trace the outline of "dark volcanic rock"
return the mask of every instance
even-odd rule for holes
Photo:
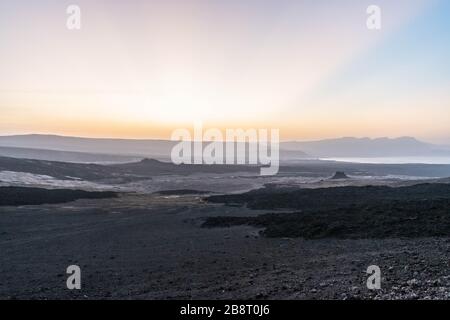
[[[57,189],[50,190],[50,189],[35,188],[13,187],[0,187],[0,206],[8,206],[31,205],[51,204],[62,203],[73,201],[80,199],[101,199],[118,197],[115,192],[91,192],[79,190]]]
[[[268,237],[299,237],[307,239],[335,238],[342,239],[393,238],[449,237],[450,233],[450,199],[429,201],[425,200],[407,201],[395,201],[378,205],[364,206],[356,206],[348,208],[338,208],[331,210],[294,213],[281,213],[265,214],[254,217],[208,217],[202,227],[229,227],[239,225],[249,225],[260,228],[264,228],[263,234]]]
[[[450,233],[450,186],[445,184],[424,184],[398,188],[382,187],[349,187],[291,191],[287,192],[274,192],[270,195],[266,193],[247,193],[244,198],[249,207],[256,208],[288,208],[303,209],[297,213],[282,213],[266,214],[254,217],[210,217],[204,222],[203,227],[228,227],[236,225],[250,225],[264,229],[263,234],[269,237],[299,237],[307,239],[332,238],[351,239],[378,238],[409,238],[432,237],[448,237]],[[234,196],[230,201],[238,202],[238,196]],[[224,195],[210,198],[224,199]],[[249,201],[250,194],[255,197]]]
[[[429,200],[438,199],[450,199],[450,184],[439,184],[421,184],[403,187],[375,186],[356,187],[355,186],[326,188],[308,189],[293,189],[285,190],[281,189],[265,188],[260,189],[241,194],[217,195],[206,198],[208,202],[247,206],[252,209],[283,209],[306,210],[328,210],[330,209],[379,204],[386,202],[391,203],[396,200],[414,200],[425,199]]]

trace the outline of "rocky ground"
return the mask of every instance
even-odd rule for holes
[[[207,218],[203,227],[228,227],[240,225],[249,225],[265,229],[261,232],[268,237],[300,237],[306,239],[365,239],[446,237],[450,235],[450,184],[418,184],[411,186],[393,188],[385,186],[347,187],[324,188],[318,189],[306,189],[290,188],[271,191],[271,187],[238,195],[210,196],[207,201],[222,202],[235,206],[246,206],[252,208],[279,210],[294,210],[294,212],[279,212],[247,217],[220,216]]]
[[[260,229],[245,225],[228,228],[200,228],[206,217],[222,216],[243,217],[256,216],[271,212],[203,202],[202,196],[145,195],[123,194],[118,198],[78,200],[67,204],[13,207],[0,207],[0,250],[1,254],[0,299],[250,299],[445,299],[450,297],[450,237],[364,239],[334,239],[268,238],[259,235]],[[66,268],[73,264],[79,265],[82,272],[82,288],[79,292],[66,289]],[[369,290],[366,286],[368,275],[366,271],[369,265],[379,265],[382,274],[381,290]]]

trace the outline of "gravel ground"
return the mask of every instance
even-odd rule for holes
[[[268,212],[204,203],[199,197],[189,196],[132,195],[128,194],[115,199],[93,200],[81,200],[61,205],[49,205],[0,208],[0,299],[403,299],[450,299],[450,238],[388,239],[338,240],[330,239],[310,240],[260,237],[257,229],[246,226],[208,229],[200,228],[204,216],[244,216],[257,215]],[[66,268],[73,264],[80,266],[82,271],[82,289],[73,291],[66,289]],[[369,265],[379,265],[382,275],[381,290],[368,290],[366,286],[367,275],[366,270]]]

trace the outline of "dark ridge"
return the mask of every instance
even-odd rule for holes
[[[251,191],[246,193],[234,195],[215,195],[206,198],[206,201],[214,203],[222,203],[235,206],[238,205],[243,206],[245,205],[252,209],[282,209],[305,210],[329,210],[339,208],[347,208],[353,206],[369,205],[395,201],[422,200],[429,200],[450,199],[450,184],[440,183],[433,184],[421,184],[403,187],[374,186],[356,187],[352,186],[314,189],[283,189],[265,188]]]
[[[21,159],[5,157],[0,157],[0,171],[24,172],[27,173],[50,176],[62,180],[71,180],[75,178],[81,179],[89,181],[94,181],[109,178],[113,175],[112,169],[111,171],[108,166],[93,164],[69,163],[62,162],[26,159]]]
[[[199,195],[210,194],[214,192],[208,191],[195,190],[187,189],[179,189],[177,190],[164,190],[156,192],[155,193],[155,194],[162,195],[170,196],[171,195]]]
[[[100,199],[113,198],[117,197],[117,193],[113,192],[91,192],[79,190],[61,189],[46,189],[38,188],[16,187],[0,187],[0,206],[13,206],[30,205],[53,204],[71,202],[80,199]]]
[[[258,166],[244,165],[221,165],[191,164],[183,164],[177,165],[170,162],[163,162],[152,159],[144,159],[138,162],[114,165],[109,166],[118,169],[124,173],[128,173],[144,175],[170,175],[174,174],[183,175],[188,175],[196,173],[214,173],[218,174],[227,173],[237,173],[241,172],[258,173],[260,169]]]
[[[205,220],[202,227],[229,227],[239,225],[248,225],[264,229],[261,233],[268,237],[284,237],[312,239],[332,238],[341,239],[396,238],[450,237],[450,199],[418,199],[416,200],[393,200],[378,204],[354,206],[347,208],[338,208],[322,211],[306,211],[298,213],[288,213],[266,214],[253,217],[210,217]]]
[[[0,156],[0,171],[22,172],[49,176],[63,180],[72,180],[75,178],[90,181],[100,181],[120,183],[145,179],[161,175],[188,175],[198,173],[237,173],[241,172],[254,173],[259,173],[259,167],[242,165],[176,165],[170,162],[163,162],[151,159],[145,159],[141,161],[121,164],[104,165],[96,164],[74,163],[26,159],[21,159],[5,157]]]

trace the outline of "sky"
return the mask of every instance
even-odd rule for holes
[[[308,140],[348,136],[365,137],[389,137],[412,136],[428,142],[450,144],[450,2],[445,0],[145,0],[71,0],[2,0],[0,4],[0,135],[38,133],[98,137],[146,138],[169,139],[173,130],[180,128],[192,128],[195,122],[202,121],[205,128],[279,128],[282,140]],[[69,30],[66,26],[68,6],[74,4],[81,8],[81,30]],[[381,10],[381,30],[369,30],[366,25],[368,5],[378,5]]]

